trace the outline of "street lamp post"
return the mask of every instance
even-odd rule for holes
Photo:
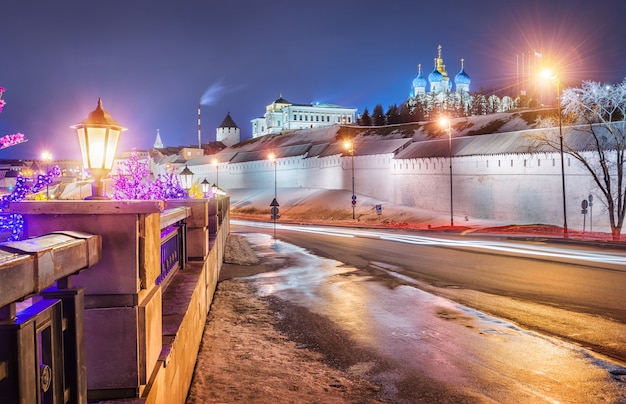
[[[92,196],[85,199],[109,199],[103,192],[102,180],[105,175],[109,173],[112,168],[121,132],[127,129],[119,125],[102,107],[102,102],[99,98],[96,109],[89,114],[88,118],[76,125],[72,126],[77,133],[83,161],[83,167],[89,169],[94,179],[92,186]]]
[[[273,221],[274,233],[274,239],[276,239],[276,220],[278,219],[279,209],[278,210],[279,205],[277,201],[277,161],[275,153],[271,152],[268,157],[273,163],[274,167],[274,198],[270,205],[271,211],[271,217]]]
[[[211,184],[208,182],[206,178],[201,182],[201,187],[203,195],[203,197],[207,198],[206,197],[206,196],[211,188]]]
[[[563,232],[564,238],[568,238],[568,228],[567,221],[566,200],[565,176],[564,165],[564,153],[561,108],[561,94],[560,77],[558,74],[554,74],[549,70],[544,70],[542,73],[542,77],[552,80],[556,86],[557,106],[557,110],[559,130],[560,155],[561,163],[561,174],[562,196],[563,222]]]
[[[355,220],[356,195],[355,194],[355,183],[354,160],[354,145],[352,141],[344,141],[344,148],[350,153],[351,157],[352,189],[352,202],[351,200],[352,208],[352,219]]]
[[[217,160],[215,159],[213,159],[212,162],[216,169],[216,184],[219,188],[219,164]]]
[[[453,185],[452,158],[451,135],[452,135],[450,118],[445,117],[440,118],[440,125],[446,129],[448,133],[449,147],[449,172],[450,194],[450,226],[452,227],[454,226],[453,213]]]
[[[46,178],[48,178],[49,164],[52,158],[51,152],[47,151],[43,151],[41,156],[42,160],[46,162]],[[49,184],[47,180],[46,182],[46,200],[50,200],[49,193]]]

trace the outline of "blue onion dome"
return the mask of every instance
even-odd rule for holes
[[[429,74],[428,79],[430,83],[437,83],[442,82],[443,78],[443,75],[438,70],[436,64],[436,58],[435,60],[435,69]]]
[[[418,75],[413,81],[413,88],[424,88],[427,86],[427,82],[425,78],[423,77],[421,69],[421,64],[418,64]]]
[[[468,86],[471,82],[471,79],[469,75],[464,71],[464,59],[461,59],[461,70],[457,74],[455,77],[455,84],[468,84]]]

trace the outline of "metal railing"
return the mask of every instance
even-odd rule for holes
[[[189,215],[189,208],[180,207],[166,210],[161,215],[160,273],[157,277],[156,284],[165,287],[175,272],[184,269],[187,257],[186,250],[186,225],[185,220]]]

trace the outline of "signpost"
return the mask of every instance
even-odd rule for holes
[[[588,197],[588,202],[590,217],[590,232],[593,232],[592,227],[593,226],[592,221],[593,216],[592,215],[593,197],[594,196],[590,194]]]
[[[279,214],[279,205],[276,198],[274,198],[270,205],[271,209],[270,208],[271,216],[272,221],[273,219],[274,233],[274,239],[276,239],[276,220],[280,217]]]
[[[588,201],[585,199],[583,199],[581,203],[581,212],[583,215],[583,233],[585,232],[586,220],[587,209],[588,205]]]

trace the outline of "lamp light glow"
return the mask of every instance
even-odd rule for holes
[[[186,164],[184,168],[179,175],[182,187],[187,191],[189,191],[190,190],[192,186],[193,172],[189,169],[187,165]]]
[[[112,168],[120,137],[122,131],[126,130],[113,119],[102,107],[102,101],[100,97],[97,106],[89,115],[87,118],[77,125],[72,126],[76,131],[78,137],[84,168],[89,169],[94,179],[92,186],[92,196],[87,199],[108,199],[104,194],[101,182],[103,177],[107,175]]]

